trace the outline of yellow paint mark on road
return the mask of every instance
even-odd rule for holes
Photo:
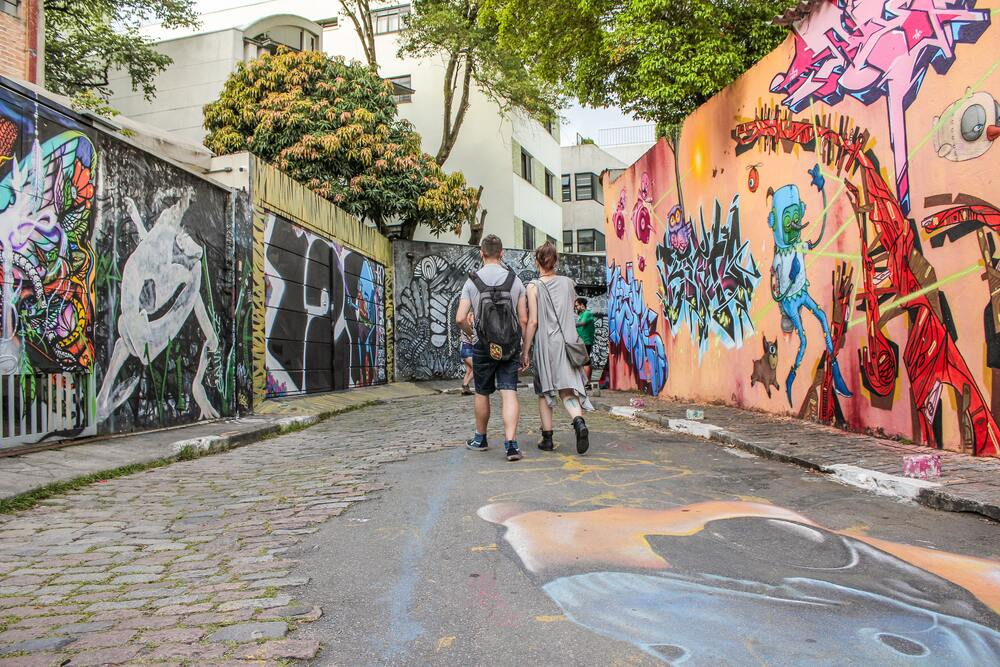
[[[619,501],[615,494],[609,491],[586,498],[574,501],[569,503],[570,508],[582,505],[587,505],[606,506],[610,503],[615,503]]]
[[[470,548],[470,552],[490,552],[497,551],[498,547],[497,544],[494,543],[489,545],[477,546]]]
[[[565,615],[559,614],[557,615],[540,615],[535,617],[535,621],[544,623],[548,623],[565,621],[566,619]]]
[[[772,502],[767,498],[750,495],[741,495],[737,497],[742,501],[747,502],[751,502],[765,504],[772,504]]]
[[[436,651],[440,651],[451,647],[455,640],[457,636],[444,636],[439,639],[436,646]]]

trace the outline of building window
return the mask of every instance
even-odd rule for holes
[[[0,11],[15,16],[19,16],[19,10],[20,0],[0,0]]]
[[[590,173],[576,173],[575,178],[577,200],[592,200],[603,204],[603,189],[599,178],[596,174]]]
[[[574,233],[571,229],[563,232],[563,253],[572,253],[574,245],[573,241],[573,237]]]
[[[522,221],[522,236],[524,249],[529,250],[534,249],[535,245],[535,228],[527,222]]]
[[[572,200],[571,174],[563,174],[561,178],[562,194],[562,202],[568,202]]]
[[[404,75],[406,76],[390,77],[387,80],[393,83],[395,92],[393,98],[396,104],[408,103],[412,102],[413,90],[411,84],[411,75]]]
[[[577,231],[577,252],[605,252],[605,238],[604,234],[594,229],[582,229]]]
[[[526,180],[530,182],[532,181],[532,157],[523,147],[521,150],[521,168],[520,175]]]
[[[556,240],[554,237],[550,236],[547,235],[546,239],[546,243],[550,244],[554,247],[557,247]]]
[[[554,136],[555,125],[555,121],[551,118],[544,121],[544,126],[546,130],[550,135]]]
[[[554,200],[555,196],[554,190],[555,186],[555,180],[554,174],[547,170],[545,170],[545,193],[547,197]]]
[[[405,27],[406,19],[411,12],[411,8],[408,4],[403,6],[395,7],[373,11],[373,16],[374,30],[376,35],[397,32]]]

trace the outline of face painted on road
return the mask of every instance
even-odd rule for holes
[[[599,634],[630,642],[666,662],[696,664],[742,664],[753,658],[776,664],[806,664],[836,659],[838,664],[988,664],[1000,649],[1000,617],[987,605],[1000,606],[1000,563],[843,534],[826,529],[789,510],[755,503],[710,502],[664,511],[617,508],[575,513],[523,512],[512,506],[494,505],[481,508],[480,516],[508,528],[505,537],[528,570],[544,581],[542,588],[570,619]]]

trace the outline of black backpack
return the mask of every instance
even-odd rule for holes
[[[508,276],[502,284],[494,286],[487,285],[475,271],[468,274],[470,279],[480,294],[480,306],[475,325],[479,340],[485,347],[491,358],[498,361],[509,361],[519,355],[521,344],[521,332],[515,304],[513,302],[511,292],[516,277],[513,271],[508,268]]]

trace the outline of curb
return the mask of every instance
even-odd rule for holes
[[[632,417],[655,424],[675,432],[696,436],[725,446],[742,450],[763,458],[796,465],[817,472],[829,475],[838,481],[881,495],[915,502],[932,509],[954,512],[966,512],[979,514],[1000,522],[1000,505],[981,502],[954,494],[945,486],[939,483],[896,476],[854,466],[821,464],[795,455],[777,451],[751,442],[736,434],[709,423],[667,417],[639,409],[623,408],[594,400],[594,407],[619,416]]]
[[[277,436],[304,429],[338,415],[400,399],[390,398],[370,400],[346,407],[322,411],[316,414],[281,417],[242,432],[226,435],[211,435],[178,440],[169,445],[171,455],[158,457],[139,456],[132,462],[118,467],[95,471],[72,478],[47,483],[28,490],[0,497],[0,515],[29,508],[41,501],[94,483],[102,479],[110,479],[172,464],[178,462],[221,453]],[[249,416],[248,419],[260,420],[260,416]]]

